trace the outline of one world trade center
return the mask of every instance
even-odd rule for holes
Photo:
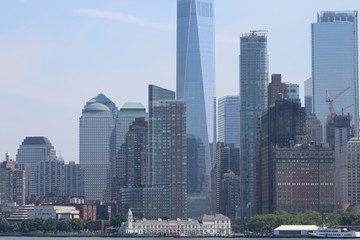
[[[195,167],[189,171],[198,171],[192,176],[197,176],[197,179],[192,179],[188,177],[188,181],[197,183],[200,189],[208,188],[207,184],[212,166],[212,153],[209,142],[216,144],[215,107],[215,71],[214,48],[214,15],[213,0],[177,0],[177,7],[177,81],[176,94],[177,99],[186,100],[187,118],[187,132],[188,138],[195,138],[200,145],[198,149],[188,148],[188,155],[197,155],[191,160],[199,162],[191,163],[187,162]],[[204,154],[197,154],[200,149]]]

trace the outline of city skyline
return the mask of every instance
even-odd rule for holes
[[[137,1],[108,2],[104,5],[98,1],[64,1],[60,4],[41,1],[13,1],[0,3],[3,19],[0,44],[0,61],[3,67],[0,76],[4,85],[1,90],[0,98],[4,104],[4,110],[1,116],[3,120],[1,131],[6,138],[0,143],[0,150],[3,155],[8,151],[15,160],[16,149],[25,136],[45,136],[49,138],[58,151],[58,155],[63,155],[66,162],[73,161],[78,162],[78,117],[85,101],[101,91],[119,106],[128,101],[139,102],[146,106],[146,93],[148,84],[155,83],[166,88],[175,89],[176,35],[176,1],[159,0],[155,2]],[[310,47],[311,23],[316,22],[316,12],[330,10],[358,10],[360,5],[357,1],[307,1],[283,4],[280,0],[269,3],[262,1],[244,2],[227,0],[215,2],[215,18],[217,98],[238,93],[238,67],[239,35],[252,29],[268,29],[269,41],[269,73],[281,73],[284,81],[300,84],[300,95],[303,100],[303,81],[311,76],[311,51]],[[153,12],[147,10],[157,5],[163,7]],[[290,42],[284,37],[284,33],[293,37]],[[154,39],[161,39],[156,45]]]

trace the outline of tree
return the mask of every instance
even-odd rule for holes
[[[69,220],[70,219],[67,219],[63,220],[59,222],[58,223],[56,228],[58,231],[67,232],[71,232],[72,230],[72,226]]]
[[[5,218],[0,217],[0,232],[6,232],[10,231],[10,225]]]
[[[69,221],[71,225],[72,230],[75,231],[80,231],[84,230],[85,224],[84,220],[79,218],[77,219],[70,219],[70,221]]]
[[[42,230],[49,232],[55,232],[57,228],[58,221],[54,219],[50,218],[48,219],[46,219],[44,223],[44,229]]]
[[[123,214],[117,214],[112,217],[111,218],[110,222],[111,226],[116,227],[120,227],[122,223],[122,222],[126,222],[127,219],[125,215]]]

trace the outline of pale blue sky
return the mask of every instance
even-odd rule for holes
[[[106,94],[119,108],[127,101],[138,101],[147,106],[147,85],[152,83],[175,91],[176,41],[176,0],[0,0],[0,100],[2,104],[0,131],[0,153],[3,159],[7,150],[15,160],[17,148],[26,136],[47,136],[66,161],[78,161],[78,122],[84,103],[99,93]],[[254,29],[268,30],[268,46],[270,73],[282,73],[284,81],[301,84],[301,96],[303,83],[311,74],[311,55],[310,24],[316,21],[316,12],[324,10],[360,10],[360,0],[215,0],[216,68],[217,97],[238,94],[238,70],[239,34]]]

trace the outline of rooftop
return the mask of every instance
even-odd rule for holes
[[[123,105],[120,110],[124,109],[125,111],[125,109],[128,110],[142,110],[144,109],[145,111],[145,108],[143,104],[139,102],[127,102],[124,104]]]

